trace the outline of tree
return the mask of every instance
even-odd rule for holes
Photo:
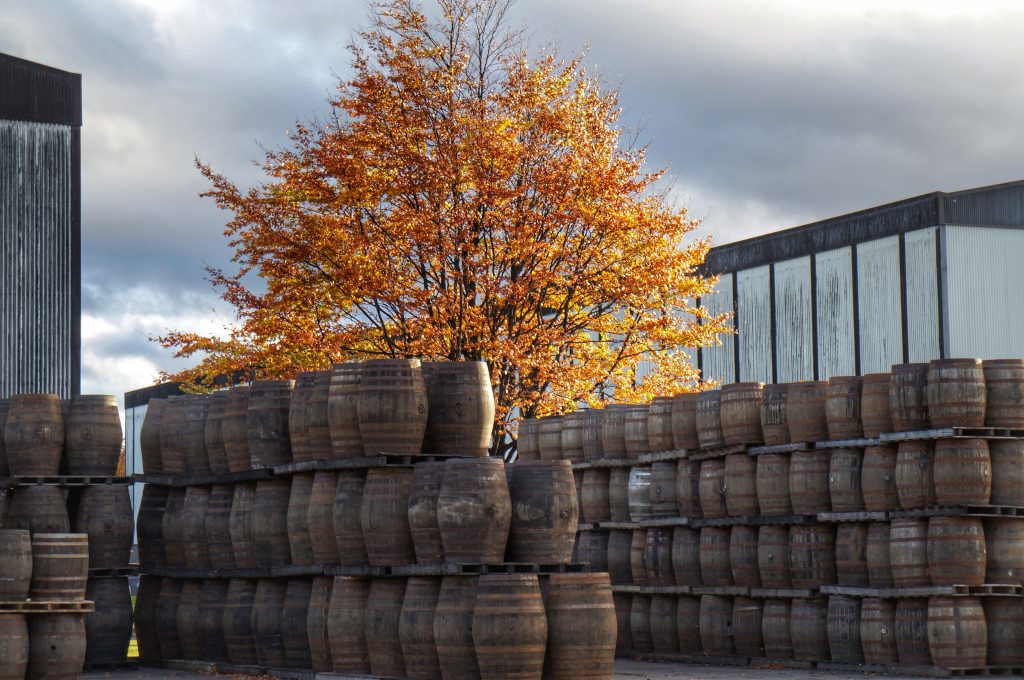
[[[579,402],[638,401],[695,387],[700,379],[685,351],[716,342],[726,320],[695,304],[716,282],[698,273],[710,242],[685,238],[697,226],[658,183],[665,171],[645,171],[645,148],[627,145],[616,92],[588,73],[579,57],[564,61],[552,49],[532,57],[520,33],[507,27],[508,0],[437,0],[442,18],[432,22],[412,0],[389,0],[373,5],[372,24],[351,47],[353,77],[340,81],[325,122],[298,125],[291,135],[291,148],[265,153],[265,183],[245,191],[197,160],[212,186],[206,194],[234,215],[226,229],[238,268],[233,274],[210,268],[210,280],[237,312],[238,323],[221,338],[174,330],[158,340],[182,357],[202,356],[197,366],[168,377],[184,380],[242,372],[259,377],[280,377],[346,360],[379,357],[485,360],[490,367],[498,410],[492,454],[507,454],[513,445],[503,436],[519,418],[573,410]]]

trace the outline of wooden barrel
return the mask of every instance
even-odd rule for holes
[[[436,452],[482,457],[486,456],[491,443],[495,412],[495,404],[489,371],[486,363],[482,361],[424,362],[422,368],[428,402],[428,416],[424,448]]]
[[[677,624],[677,597],[673,595],[662,595],[656,594],[650,597],[650,630],[652,647],[655,654],[670,654],[679,652],[679,644]],[[585,622],[581,621],[577,624],[581,628],[586,626]],[[562,677],[572,677],[567,673],[563,673]]]
[[[367,472],[360,513],[360,521],[369,564],[378,566],[415,564],[415,555],[407,509],[414,471],[412,467],[391,466],[370,468]]]
[[[862,378],[858,376],[837,376],[830,378],[825,389],[825,407],[826,421],[829,439],[834,440],[855,439],[863,437],[861,406],[862,394]]]
[[[617,467],[610,470],[608,492],[611,521],[618,522],[630,522],[630,516],[628,494],[629,479],[631,468]]]
[[[675,577],[672,561],[672,527],[650,527],[646,533],[646,541],[644,551],[644,563],[646,568],[649,584],[653,586],[670,586],[675,585]]]
[[[605,414],[605,409],[601,409],[589,408],[584,413],[584,419],[582,435],[583,437],[583,457],[585,461],[604,459],[603,444],[601,434],[601,423]]]
[[[89,560],[88,536],[84,534],[55,533],[51,534],[35,533],[32,537],[32,575],[30,585],[30,596],[32,600],[49,601],[71,601],[84,599],[88,576]]]
[[[589,563],[591,572],[608,572],[608,530],[594,530],[592,531],[579,531],[578,537],[574,551],[573,562]]]
[[[927,383],[927,401],[930,427],[934,428],[955,427],[981,427],[985,426],[986,404],[986,391],[983,368],[981,360],[971,358],[934,359],[928,364]]]
[[[24,600],[29,596],[33,565],[32,544],[29,531],[17,529],[5,530],[0,529],[0,602],[10,602]]]
[[[986,568],[985,583],[990,584],[994,583],[1019,585],[1024,584],[1024,523],[1020,518],[1006,517],[1004,518],[989,518],[984,520],[984,530],[986,546]]]
[[[733,602],[732,623],[732,632],[736,654],[743,656],[763,658],[765,653],[762,631],[763,605],[763,600],[745,597],[736,597]]]
[[[793,648],[790,631],[791,609],[791,602],[787,599],[768,598],[763,601],[762,612],[762,636],[765,654],[768,659],[787,660],[793,658]]]
[[[789,554],[790,574],[794,588],[815,588],[836,583],[835,547],[835,531],[833,526],[825,524],[809,524],[790,526]]]
[[[611,577],[613,583],[617,585],[630,585],[633,581],[632,561],[630,559],[630,549],[633,543],[633,532],[628,529],[612,529],[608,534],[608,573]]]
[[[868,524],[867,541],[865,552],[866,556],[869,585],[874,588],[894,587],[893,576],[890,561],[890,527],[888,522],[872,522]]]
[[[988,638],[986,663],[991,666],[1021,666],[1024,662],[1024,607],[1020,598],[991,597],[983,600],[983,604]]]
[[[532,418],[524,418],[519,422],[516,440],[517,461],[535,460],[539,460],[539,420]],[[587,433],[585,430],[584,434],[586,438]]]
[[[729,545],[731,531],[729,527],[702,527],[700,531],[700,555],[699,559],[702,582],[706,586],[733,586],[732,575],[729,559]]]
[[[291,476],[291,480],[286,518],[287,534],[291,564],[296,565],[310,565],[314,563],[313,546],[309,525],[309,512],[314,473],[299,473]]]
[[[181,516],[181,535],[185,565],[188,569],[210,569],[210,560],[208,546],[205,534],[205,526],[210,488],[203,486],[189,486],[186,490],[185,502]]]
[[[927,388],[929,367],[927,363],[893,364],[891,371],[889,396],[892,425],[895,432],[911,431],[929,428]]]
[[[831,660],[835,663],[854,664],[860,664],[864,662],[860,632],[861,618],[861,603],[859,598],[837,595],[833,595],[828,598],[826,626],[828,643]]]
[[[333,577],[317,576],[312,579],[309,605],[307,613],[306,623],[312,670],[318,673],[333,672],[333,665],[328,622],[329,611],[333,588]]]
[[[139,445],[142,463],[142,471],[146,474],[159,474],[164,473],[160,443],[160,433],[161,421],[167,405],[167,399],[152,399],[147,403],[144,418],[139,437]],[[0,473],[4,472],[0,468]]]
[[[140,564],[144,567],[163,566],[167,564],[164,548],[163,527],[164,512],[170,492],[170,488],[146,483],[143,488],[138,512],[137,531]]]
[[[789,491],[790,455],[785,453],[778,454],[764,454],[756,457],[755,478],[755,485],[759,510],[761,515],[772,516],[791,514],[793,510]]]
[[[736,517],[757,515],[759,511],[758,499],[756,487],[756,458],[745,453],[738,453],[725,456],[723,483],[728,516]]]
[[[939,505],[959,505],[963,504],[984,505],[990,503],[992,484],[992,468],[988,445],[986,439],[940,439],[935,442],[933,464],[933,480],[935,491],[935,502]]]
[[[137,642],[139,657],[144,660],[162,659],[160,648],[160,640],[156,620],[156,613],[161,585],[161,577],[143,574],[139,578],[135,604],[134,629]]]
[[[459,560],[500,562],[505,551],[503,537],[508,526],[508,556],[511,561],[552,564],[570,562],[579,516],[578,501],[570,463],[566,461],[538,461],[515,465],[508,495],[502,482],[503,472],[500,460],[490,459],[486,467],[476,474],[482,483],[475,485],[477,490],[472,506],[482,508],[477,520],[464,516],[460,519],[450,518],[457,511],[454,503],[457,495],[448,491],[448,500],[443,509],[439,502],[439,517],[445,517],[441,532],[445,536],[445,526],[453,528],[452,540]],[[476,536],[476,548],[469,545],[467,532],[473,523],[483,521],[480,527],[488,531],[486,544]],[[507,523],[501,521],[510,505],[511,521]],[[473,559],[475,551],[487,560]],[[452,485],[461,473],[455,470]],[[449,539],[445,538],[445,549],[448,554]],[[483,509],[493,506],[495,513]]]
[[[988,633],[984,611],[979,597],[933,597],[928,599],[927,634],[928,642],[933,664],[940,668],[973,668],[985,666],[987,662]]]
[[[983,361],[983,372],[986,391],[986,406],[985,427],[1024,429],[1024,359],[990,359]]]
[[[256,500],[256,483],[239,483],[234,485],[231,509],[229,519],[229,533],[235,567],[248,569],[257,567],[257,555],[256,538],[253,525],[253,516]],[[166,526],[165,522],[165,546],[167,543]],[[174,491],[170,498],[174,497]]]
[[[892,520],[890,525],[889,560],[893,584],[897,587],[911,587],[926,586],[930,584],[928,573],[928,554],[927,537],[928,531],[927,520],[923,519],[898,518]]]
[[[830,464],[830,457],[826,451],[796,451],[791,454],[789,472],[789,486],[792,511],[796,514],[814,514],[831,511],[831,497],[829,480]]]
[[[732,629],[733,598],[715,595],[702,595],[700,599],[699,624],[702,647],[705,654],[712,656],[729,656],[735,653],[734,641],[731,635]]]
[[[257,585],[255,580],[232,578],[229,583],[224,605],[222,622],[228,658],[232,664],[243,665],[253,665],[257,663],[256,645],[253,633],[252,614]]]
[[[290,561],[290,547],[287,535],[287,515],[290,486],[288,478],[278,478],[257,481],[254,503],[251,516],[251,529],[255,547],[257,567],[273,567],[286,566]]]
[[[675,584],[682,586],[698,586],[703,584],[701,576],[699,557],[700,553],[700,530],[688,527],[674,527],[672,535],[672,546],[671,557]]]
[[[695,420],[699,444],[701,449],[720,447],[724,445],[724,434],[722,430],[721,411],[721,390],[712,390],[700,393],[697,400]]]
[[[678,516],[685,517],[702,518],[702,512],[700,498],[700,462],[687,459],[676,460],[675,498],[676,498]]]
[[[635,522],[648,519],[653,517],[651,501],[651,484],[652,470],[650,466],[635,466],[630,469],[627,495],[628,499],[630,520]]]
[[[895,473],[897,457],[897,448],[893,445],[867,446],[864,451],[861,467],[861,478],[860,485],[863,498],[864,510],[870,512],[878,512],[899,509],[899,498],[895,478]]]
[[[989,440],[988,444],[992,471],[992,483],[990,503],[994,505],[1005,505],[1020,506],[1024,505],[1024,440],[1018,439]]]
[[[296,373],[294,387],[289,405],[288,420],[289,437],[292,453],[292,459],[296,462],[302,462],[314,459],[308,448],[308,436],[305,424],[307,402],[314,385],[315,372],[309,371]]]
[[[425,680],[441,678],[441,674],[434,636],[434,618],[442,579],[435,577],[410,577],[407,583],[399,617],[399,636],[405,668],[405,677]]]
[[[288,418],[291,395],[294,384],[292,380],[261,380],[253,382],[250,388],[246,423],[248,443],[248,449],[252,467],[259,468],[292,462],[290,435],[288,427]]]
[[[70,533],[71,526],[66,505],[65,491],[59,487],[53,486],[36,485],[19,487],[14,491],[5,522],[5,528],[29,530],[33,533]]]
[[[207,474],[211,473],[205,441],[205,428],[208,409],[208,400],[207,395],[191,394],[185,396],[180,406],[180,413],[178,427],[178,435],[185,472],[192,474]]]
[[[86,656],[86,636],[82,614],[50,614],[43,616],[30,616],[28,622],[29,644],[29,656],[26,678],[45,678],[49,680],[75,680],[80,677]]]
[[[65,435],[63,419],[59,397],[53,394],[15,394],[10,397],[9,407],[4,430],[4,445],[10,473],[16,476],[43,476],[59,474]]]
[[[209,466],[212,473],[217,474],[225,474],[230,472],[223,436],[223,422],[229,391],[221,390],[210,394],[208,398],[208,408],[204,425],[204,440]]]
[[[611,521],[611,514],[609,492],[610,473],[608,469],[602,468],[591,468],[584,471],[584,479],[582,489],[582,504],[580,508],[581,520],[586,523],[593,523],[605,521]]]
[[[460,576],[445,576],[441,582],[441,588],[437,598],[437,606],[434,611],[434,644],[437,651],[437,659],[441,674],[447,680],[469,680],[480,676],[480,670],[476,660],[476,650],[473,644],[473,610],[476,604],[477,579],[472,577]]]
[[[757,551],[759,576],[762,586],[766,588],[787,589],[792,587],[792,581],[789,568],[789,529],[782,525],[763,525],[758,528],[758,544]]]
[[[322,460],[334,458],[329,417],[329,405],[330,393],[333,371],[317,371],[314,376],[312,387],[309,392],[305,404],[305,413],[302,419],[306,432],[307,455],[313,460]]]
[[[358,458],[365,454],[359,425],[358,408],[361,367],[359,363],[342,363],[333,366],[328,392],[327,414],[329,435],[331,442],[332,458],[339,459]]]
[[[287,581],[281,614],[281,629],[286,659],[286,668],[311,669],[312,665],[307,623],[312,584],[310,578],[292,578]]]
[[[205,535],[211,569],[231,569],[235,567],[234,557],[230,533],[230,516],[233,499],[233,486],[229,484],[212,485],[207,502],[207,509],[205,519]]]
[[[932,585],[981,585],[985,583],[987,556],[985,536],[981,517],[932,517],[928,519],[927,540],[927,553],[928,569]]]
[[[622,459],[627,457],[625,438],[625,421],[630,405],[624,404],[611,404],[604,408],[600,422],[601,426],[601,445],[604,458],[611,459]]]
[[[626,410],[623,427],[626,458],[635,459],[651,452],[648,437],[648,425],[649,405],[632,405]]]
[[[240,472],[250,469],[252,465],[248,442],[247,418],[250,393],[251,389],[247,386],[235,386],[228,391],[222,423],[222,436],[228,467],[231,472]]]
[[[444,461],[424,461],[416,464],[410,488],[408,507],[408,518],[417,564],[431,564],[444,562],[444,550],[437,518],[437,503],[445,468]]]
[[[453,459],[446,461],[437,507],[438,519],[446,560],[456,562],[498,563],[503,561],[507,544],[512,544],[515,554],[526,554],[560,547],[571,555],[572,538],[578,519],[578,503],[569,462],[541,461],[518,464],[511,495],[502,460],[493,458],[477,459]],[[543,517],[533,517],[525,513],[527,507],[534,508],[543,502],[559,505],[549,506]],[[544,488],[530,491],[528,484],[550,474]],[[512,494],[518,503],[526,504],[514,516]],[[532,537],[525,535],[535,528],[539,535]]]
[[[65,455],[68,475],[112,476],[116,474],[123,438],[116,398],[112,395],[80,395],[73,397],[65,426]]]
[[[560,447],[562,460],[580,462],[584,459],[583,446],[583,434],[584,422],[586,415],[584,411],[574,411],[563,416],[561,423],[561,440]]]
[[[376,663],[373,673],[401,677],[404,673],[398,630],[398,620],[405,589],[405,579],[371,579],[339,576],[334,578],[330,595],[327,623],[329,651],[334,673],[367,674],[371,673],[371,664]]]
[[[728,510],[725,494],[725,465],[723,460],[717,459],[701,460],[700,467],[699,492],[702,518],[719,518],[728,516]]]
[[[934,444],[929,441],[905,441],[899,443],[895,472],[897,491],[900,507],[904,509],[912,509],[933,506],[936,501],[933,479],[934,462],[933,449]]]
[[[724,445],[745,444],[759,444],[764,442],[761,424],[761,407],[763,400],[764,384],[759,382],[746,382],[724,385],[721,390],[720,405],[720,419]]]
[[[787,404],[789,385],[784,383],[766,385],[763,389],[760,416],[761,429],[765,445],[779,445],[789,443],[789,434],[787,412]]]
[[[653,652],[653,641],[650,624],[650,609],[651,599],[650,595],[635,594],[631,599],[629,619],[630,635],[633,649],[638,652],[649,653]]]
[[[584,475],[584,470],[580,469],[576,469],[572,472],[574,488],[577,498],[577,512],[579,513],[583,503],[582,494]],[[511,468],[507,474],[507,479],[511,482]]]
[[[672,431],[673,449],[699,449],[699,441],[696,426],[696,406],[699,395],[698,393],[684,393],[673,396],[670,421]]]
[[[891,373],[875,373],[864,375],[862,380],[860,410],[863,436],[867,438],[878,438],[881,433],[893,432],[893,426],[889,395],[891,377]]]
[[[630,547],[630,566],[632,577],[632,581],[633,585],[646,586],[650,585],[645,556],[648,530],[644,528],[637,528],[632,531]]]
[[[863,448],[837,448],[831,450],[829,466],[829,490],[831,507],[833,512],[860,512],[865,510],[862,489]]]
[[[647,417],[647,425],[648,447],[651,452],[659,452],[674,449],[671,420],[673,397],[655,397],[649,407]]]
[[[617,630],[616,639],[616,651],[633,649],[631,626],[632,594],[615,592],[613,595],[613,601],[615,608]]]
[[[741,525],[731,527],[729,543],[729,561],[733,583],[738,586],[757,588],[761,587],[758,559],[758,532],[757,527]]]
[[[178,629],[177,616],[181,592],[184,583],[183,579],[163,578],[160,582],[160,589],[158,594],[154,617],[155,627],[157,634],[161,659],[182,659],[182,647]]]
[[[650,488],[649,492],[650,496],[651,512],[654,517],[673,517],[678,515],[678,505],[676,495],[677,466],[676,461],[655,461],[651,466]]]
[[[224,610],[229,585],[229,581],[221,578],[203,580],[201,592],[201,607],[199,619],[199,627],[203,643],[203,659],[221,662],[228,662],[226,642],[223,625]]]
[[[484,680],[513,677],[540,678],[543,670],[548,629],[544,606],[541,597],[537,576],[530,574],[487,574],[479,577],[472,627],[474,643],[481,675]]]
[[[85,615],[84,620],[87,645],[86,662],[93,664],[113,664],[125,661],[132,634],[132,615],[133,605],[127,577],[90,578],[86,592],[86,599],[95,602],[95,611]]]
[[[700,604],[700,596],[681,595],[677,597],[676,614],[676,627],[680,654],[701,654],[703,649],[700,634],[699,618]],[[623,646],[620,641],[619,647]]]
[[[790,632],[793,651],[793,658],[802,661],[828,661],[830,657],[827,628],[827,601],[823,598],[796,598],[792,600],[790,615]]]
[[[133,540],[133,515],[128,486],[123,484],[88,485],[82,491],[78,506],[75,527],[75,532],[89,535],[89,569],[114,569],[128,566]]]
[[[540,460],[562,460],[562,425],[565,418],[560,415],[543,418],[539,420],[538,431],[538,451]]]
[[[419,359],[382,359],[363,362],[360,377],[358,407],[360,431],[365,455],[370,456],[383,452],[416,455],[420,454],[428,419],[428,399]]]
[[[864,663],[869,664],[892,664],[897,663],[897,651],[895,635],[895,617],[896,605],[894,600],[869,597],[862,600],[860,608],[860,627],[859,631]]]
[[[280,579],[258,579],[252,606],[252,633],[256,648],[256,655],[260,665],[277,668],[287,667],[287,657],[282,625],[282,619],[287,583]]]
[[[825,404],[827,381],[805,381],[790,384],[786,401],[786,417],[790,442],[814,442],[828,440],[828,431]]]
[[[203,656],[203,638],[200,626],[200,618],[203,607],[201,594],[202,584],[201,580],[188,579],[183,582],[176,617],[178,631],[182,652],[182,658],[189,660],[201,660]]]
[[[159,436],[162,468],[162,472],[168,474],[182,474],[186,471],[183,444],[181,437],[186,399],[186,395],[174,395],[167,398],[165,407],[160,422]]]
[[[333,527],[339,562],[348,565],[368,565],[368,555],[361,522],[361,515],[366,479],[366,471],[362,469],[343,469],[338,471],[336,492],[333,508]]]
[[[897,602],[895,618],[895,634],[897,650],[897,657],[900,664],[909,665],[928,666],[932,665],[932,658],[928,641],[928,600],[924,598],[899,598]]]

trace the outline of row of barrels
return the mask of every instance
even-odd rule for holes
[[[471,456],[487,456],[494,422],[494,401],[487,365],[482,362],[421,362],[417,359],[393,359],[336,365],[332,370],[299,373],[296,380],[258,380],[249,385],[203,394],[175,396],[149,401],[140,436],[143,470],[150,474],[221,474],[294,462],[374,456],[382,452],[417,456],[422,451]]]
[[[508,466],[496,458],[455,458],[444,461],[429,461],[410,466],[389,466],[304,473],[247,483],[171,488],[148,484],[144,488],[139,515],[140,563],[145,567],[165,565],[195,569],[225,569],[320,564],[372,565],[383,566],[448,562],[497,563],[507,561],[550,564],[569,562],[578,521],[578,503],[571,466],[565,461],[539,461]]]
[[[112,476],[116,474],[123,440],[116,399],[110,395],[80,395],[68,400],[61,400],[56,394],[22,393],[0,400],[0,476],[46,476],[55,475]]]
[[[1024,601],[1020,598],[939,597],[887,599],[838,596],[790,599],[675,595],[632,595],[615,593],[619,648],[657,654],[692,654],[724,657],[728,656],[850,664],[894,664],[948,668],[979,668],[987,665],[1020,666],[1024,661]]]
[[[652,586],[736,586],[779,589],[812,589],[827,585],[882,588],[955,585],[1024,584],[1024,520],[1013,518],[936,517],[893,520],[889,522],[865,522],[717,527],[661,527],[582,531],[578,536],[573,559],[590,564],[592,569],[608,571],[614,584]]]
[[[388,578],[324,577],[280,579],[181,580],[141,576],[136,627],[140,655],[145,659],[189,659],[384,677],[451,680],[478,678],[579,678],[610,680],[616,644],[616,617],[607,574],[494,574],[478,576]]]
[[[1024,428],[1024,360],[941,359],[926,363],[894,365],[890,373],[834,377],[829,380],[766,385],[756,382],[729,384],[718,390],[656,398],[649,404],[611,406],[521,422],[518,439],[519,457],[578,461],[607,458],[635,458],[647,453],[675,449],[705,449],[738,444],[779,444],[878,437],[882,433],[949,427],[975,427]]]

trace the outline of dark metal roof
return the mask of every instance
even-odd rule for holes
[[[38,64],[6,54],[0,53],[0,119],[78,126],[82,123],[81,75]]]
[[[147,405],[150,400],[183,394],[179,388],[182,383],[176,382],[166,382],[130,391],[124,394],[124,405],[126,409],[130,409]]]

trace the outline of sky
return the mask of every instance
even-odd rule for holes
[[[676,197],[720,244],[937,190],[951,191],[1024,178],[1024,4],[1016,0],[850,0],[844,3],[801,0],[746,2],[724,0],[517,0],[512,22],[527,28],[535,45],[555,44],[565,57],[583,52],[586,64],[620,92],[624,120],[648,143],[651,168],[667,167]],[[84,111],[82,135],[83,295],[83,392],[117,394],[154,383],[158,370],[185,367],[149,338],[173,328],[217,333],[235,320],[205,279],[204,265],[230,268],[230,252],[223,230],[228,216],[199,194],[208,187],[193,165],[197,157],[244,187],[258,183],[263,150],[285,147],[290,127],[328,111],[326,100],[338,79],[350,74],[347,45],[368,17],[365,0],[0,0],[0,52],[83,74]]]

